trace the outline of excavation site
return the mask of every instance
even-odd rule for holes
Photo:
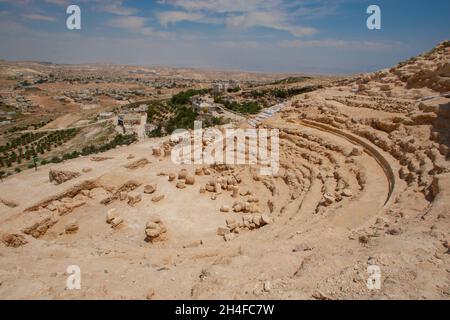
[[[252,314],[253,302],[280,312],[279,300],[450,300],[450,42],[448,38],[450,4],[444,1],[391,2],[382,0],[376,5],[349,1],[221,1],[217,0],[115,1],[79,1],[73,4],[59,1],[0,1],[0,249],[0,300],[136,300],[205,302],[198,311],[179,304],[170,314],[210,316],[220,309],[200,309],[210,301],[253,301],[239,314],[243,317]]]

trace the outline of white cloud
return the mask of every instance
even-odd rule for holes
[[[289,33],[296,37],[301,37],[313,35],[318,31],[313,28],[300,26],[296,22],[289,10],[293,4],[286,6],[285,2],[281,0],[248,0],[244,1],[240,0],[160,0],[159,3],[173,6],[184,11],[174,11],[164,12],[162,16],[158,16],[159,21],[163,25],[180,21],[189,21],[215,23],[220,23],[232,28],[245,28],[264,27]]]
[[[246,1],[238,0],[160,0],[159,3],[169,4],[175,6],[191,11],[206,11],[220,13],[246,12],[250,12],[258,10],[265,10],[278,8],[284,3],[280,0],[244,0]]]
[[[22,14],[21,16],[26,19],[41,21],[45,21],[50,22],[56,21],[56,18],[55,18],[51,16],[44,15],[35,13],[31,13],[29,14]]]
[[[288,32],[297,37],[308,36],[315,34],[318,31],[313,28],[304,27],[293,25],[286,22],[287,19],[281,13],[275,12],[251,12],[246,14],[240,15],[236,15],[227,17],[226,22],[229,27],[241,27],[245,28],[258,27],[265,27]]]
[[[204,19],[203,15],[199,13],[195,13],[178,11],[170,11],[166,12],[160,12],[156,13],[156,16],[161,25],[166,25],[172,23],[176,23],[182,21],[187,21],[200,22]]]
[[[106,24],[106,26],[116,28],[123,29],[130,32],[146,36],[151,36],[166,37],[170,36],[170,33],[164,32],[160,32],[156,31],[152,28],[147,26],[147,19],[142,17],[134,16],[122,16],[109,20]]]
[[[137,10],[130,8],[124,7],[122,1],[115,1],[111,2],[109,1],[106,3],[102,3],[100,10],[104,12],[116,15],[125,16],[129,16],[133,15],[137,13]]]

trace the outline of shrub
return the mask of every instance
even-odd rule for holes
[[[55,156],[51,159],[52,164],[53,163],[59,163],[63,161],[59,158],[60,157]]]
[[[191,98],[194,96],[207,93],[211,90],[207,89],[201,89],[195,90],[197,89],[192,89],[187,91],[181,92],[173,96],[172,95],[171,101],[173,104],[180,105],[184,105],[189,103]]]

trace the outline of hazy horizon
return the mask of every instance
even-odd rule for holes
[[[251,0],[243,2],[235,0],[167,0],[151,1],[85,0],[70,2],[63,0],[0,0],[0,58],[12,61],[46,61],[58,64],[88,64],[101,63],[133,66],[207,69],[266,73],[350,74],[373,71],[392,66],[398,62],[427,51],[448,37],[450,2],[443,0],[428,1],[418,0],[378,1],[381,11],[382,30],[368,30],[366,26],[368,1],[344,0],[335,1],[319,0],[290,1],[280,0]],[[66,25],[66,7],[71,4],[78,4],[81,9],[82,30],[67,30]]]

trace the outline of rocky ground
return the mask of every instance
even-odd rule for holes
[[[3,242],[0,246],[0,298],[51,299],[367,299],[450,299],[450,164],[449,160],[450,124],[450,98],[443,93],[450,91],[448,67],[450,44],[446,42],[427,54],[388,70],[358,76],[291,99],[285,109],[263,122],[260,127],[280,129],[280,170],[275,176],[260,176],[257,166],[212,166],[176,165],[170,160],[172,145],[165,139],[152,139],[112,150],[94,157],[84,157],[14,175],[0,184],[0,232]],[[66,290],[67,268],[77,264],[81,270],[81,290]],[[380,290],[368,290],[368,266],[377,266],[381,272]]]

